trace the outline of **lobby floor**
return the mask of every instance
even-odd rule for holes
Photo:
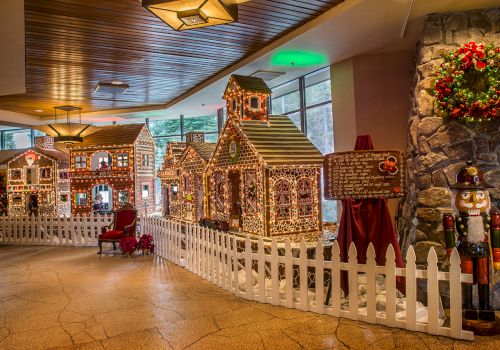
[[[358,322],[241,300],[178,266],[149,256],[130,258],[108,254],[100,256],[96,255],[97,248],[43,247],[16,247],[2,246],[0,250],[0,349],[224,349],[374,349],[407,348],[416,349],[500,349],[500,337],[488,338],[477,337],[475,342],[458,341]]]

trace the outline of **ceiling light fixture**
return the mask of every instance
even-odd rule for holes
[[[123,94],[129,89],[129,85],[119,80],[114,80],[112,81],[99,81],[94,90],[94,93],[105,94],[111,93],[114,94]]]
[[[98,130],[97,127],[81,123],[81,107],[66,105],[62,106],[54,107],[54,116],[55,120],[53,124],[50,124],[38,126],[34,126],[34,128],[43,132],[50,136],[54,137],[54,142],[59,142],[68,144],[82,142],[84,137]],[[57,122],[57,115],[58,111],[62,111],[66,112],[66,122]],[[71,120],[75,115],[77,113],[77,122],[72,122]],[[72,117],[71,112],[75,112]]]
[[[238,12],[236,0],[142,0],[143,6],[156,16],[175,30],[179,31],[234,22],[238,20]]]

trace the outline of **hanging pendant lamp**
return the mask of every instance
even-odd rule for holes
[[[34,128],[47,134],[48,135],[53,137],[55,142],[70,144],[82,142],[84,137],[97,131],[100,128],[86,124],[81,123],[81,108],[75,106],[66,105],[62,106],[54,107],[54,123],[45,125],[34,126]],[[58,111],[62,111],[66,113],[66,121],[58,122]]]

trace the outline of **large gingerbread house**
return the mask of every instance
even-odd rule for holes
[[[232,230],[268,236],[283,235],[318,231],[322,230],[321,207],[320,171],[324,157],[287,116],[269,115],[268,106],[271,91],[262,79],[258,78],[233,75],[230,79],[224,95],[227,103],[228,118],[225,125],[213,156],[206,168],[205,174],[208,188],[206,214],[209,219],[227,221]]]
[[[151,133],[145,124],[126,124],[102,127],[99,131],[83,138],[83,142],[68,145],[70,152],[70,164],[72,207],[72,213],[88,213],[92,211],[107,212],[117,209],[128,203],[136,207],[139,213],[154,212],[154,143]]]
[[[2,163],[6,168],[7,179],[6,184],[8,203],[8,215],[67,215],[71,214],[69,171],[69,155],[54,148],[53,138],[49,137],[40,137],[35,139],[35,147],[26,149],[3,151],[8,157]]]

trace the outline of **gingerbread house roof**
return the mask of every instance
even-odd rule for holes
[[[323,164],[323,155],[299,129],[295,125],[287,116],[281,115],[270,115],[267,124],[260,121],[245,121],[240,124],[240,128],[248,140],[267,164],[272,165],[301,164]]]
[[[251,92],[256,92],[260,93],[271,94],[271,90],[262,78],[255,77],[249,76],[235,75],[231,76],[242,89]]]
[[[145,127],[145,124],[123,124],[119,125],[113,125],[100,128],[100,130],[85,137],[84,136],[83,142],[68,145],[68,148],[73,149],[79,149],[98,146],[105,146],[109,147],[114,146],[121,146],[134,144],[142,131]]]
[[[188,143],[188,145],[192,147],[203,160],[208,161],[210,160],[214,153],[216,147],[216,143],[196,142],[192,142],[194,143]]]
[[[69,155],[66,153],[58,150],[52,149],[44,149],[36,147],[28,148],[21,149],[0,151],[0,164],[5,164],[14,159],[20,156],[30,150],[32,150],[38,153],[48,157],[58,162],[60,168],[69,167]]]
[[[17,155],[22,153],[28,150],[30,148],[25,148],[23,149],[1,150],[0,153],[0,165],[6,165],[6,163],[17,156]]]

